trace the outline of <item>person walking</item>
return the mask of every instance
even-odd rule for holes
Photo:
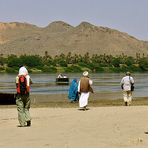
[[[84,71],[83,74],[83,75],[80,79],[79,83],[78,84],[78,91],[80,94],[79,104],[80,110],[87,110],[88,100],[90,93],[91,91],[93,94],[93,88],[92,90],[91,86],[93,82],[89,77],[88,75],[89,75],[88,71]]]
[[[31,80],[29,75],[28,74],[28,70],[23,66],[19,69],[19,73],[16,77],[16,92],[17,90],[16,102],[18,114],[18,120],[20,124],[20,127],[31,126],[31,117],[29,112],[31,100],[30,99],[30,88]]]
[[[78,83],[77,79],[73,79],[70,85],[68,96],[68,100],[69,99],[71,103],[75,102],[79,100],[78,87]]]
[[[123,97],[125,105],[126,106],[127,106],[131,105],[132,99],[132,93],[134,84],[134,80],[133,77],[132,77],[130,72],[126,72],[126,76],[123,77],[120,83],[121,85],[121,87],[123,91]]]

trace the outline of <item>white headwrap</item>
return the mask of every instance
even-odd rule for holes
[[[27,75],[28,74],[28,70],[23,66],[19,69],[19,75]]]

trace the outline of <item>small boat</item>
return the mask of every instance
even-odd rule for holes
[[[69,83],[69,78],[65,75],[61,73],[57,76],[56,80],[56,84],[59,85],[68,85]]]
[[[16,94],[14,93],[1,93],[0,91],[0,105],[10,105],[15,104],[16,98]]]
[[[65,77],[61,78],[56,78],[56,84],[59,85],[69,85],[69,78],[68,77],[64,78]]]

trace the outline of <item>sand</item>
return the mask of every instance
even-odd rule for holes
[[[31,107],[30,111],[32,118],[32,127],[18,127],[17,112],[15,106],[11,107],[6,107],[0,108],[0,147],[3,148],[66,148],[148,148],[148,106],[129,106],[99,107],[89,107],[89,110],[85,111],[81,111],[76,108],[35,108]]]

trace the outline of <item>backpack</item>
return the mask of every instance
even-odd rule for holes
[[[18,86],[17,90],[18,94],[24,95],[28,93],[27,90],[27,80],[25,76],[24,75],[20,75],[19,78],[18,82]]]

